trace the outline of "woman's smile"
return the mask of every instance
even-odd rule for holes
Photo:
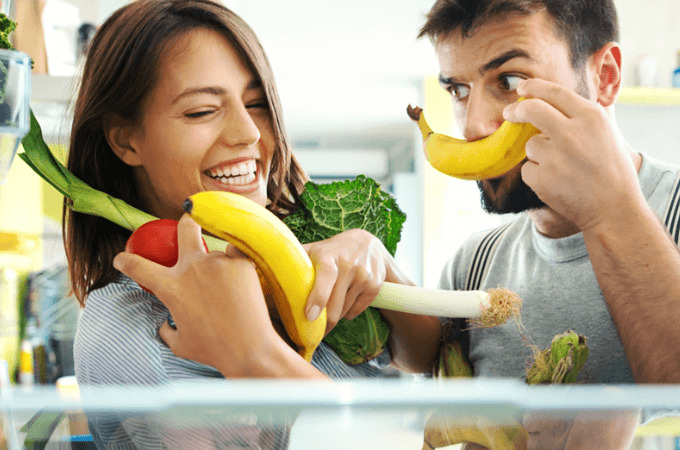
[[[208,182],[208,190],[223,190],[241,194],[258,189],[260,176],[259,165],[256,159],[241,159],[225,162],[209,169],[204,172],[210,179]]]

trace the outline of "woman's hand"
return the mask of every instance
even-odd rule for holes
[[[168,268],[133,254],[124,252],[116,256],[113,263],[116,268],[153,292],[169,309],[177,328],[173,329],[166,321],[159,331],[160,337],[177,356],[215,367],[226,377],[259,377],[294,376],[301,373],[320,375],[284,342],[273,328],[254,264],[230,244],[227,253],[216,251],[206,253],[201,242],[201,228],[186,214],[180,220],[178,226],[179,259],[175,266]]]
[[[341,318],[351,320],[365,310],[376,298],[384,281],[391,281],[412,284],[398,269],[392,257],[379,239],[370,233],[360,229],[346,231],[328,239],[303,246],[309,255],[316,270],[315,284],[308,299],[305,312],[310,321],[315,319],[323,308],[327,307],[327,323],[326,334],[331,331]]]

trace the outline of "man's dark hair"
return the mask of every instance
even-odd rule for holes
[[[544,9],[554,19],[557,31],[569,42],[572,68],[578,69],[593,54],[609,42],[618,42],[619,36],[617,15],[613,0],[436,0],[427,17],[426,23],[421,29],[418,37],[428,36],[435,44],[441,38],[456,30],[460,31],[465,38],[471,36],[477,28],[490,20],[515,15],[530,15]]]

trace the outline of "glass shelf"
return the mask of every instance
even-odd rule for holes
[[[680,386],[610,385],[529,386],[514,380],[463,379],[438,381],[427,379],[416,381],[409,378],[374,381],[333,382],[255,381],[217,381],[184,382],[173,386],[90,389],[82,388],[70,397],[63,391],[41,386],[28,390],[15,386],[4,393],[0,405],[0,419],[7,425],[11,417],[17,431],[38,412],[78,412],[143,417],[155,425],[172,429],[184,434],[206,429],[223,428],[243,423],[244,417],[256,417],[260,426],[291,426],[289,450],[302,450],[314,448],[335,449],[422,449],[424,432],[432,427],[432,417],[444,418],[447,429],[465,427],[517,427],[527,414],[558,421],[570,420],[583,413],[592,421],[605,421],[614,414],[642,410],[643,421],[680,410]],[[680,430],[672,419],[661,432]],[[19,440],[25,439],[25,434],[17,432]],[[654,429],[648,427],[646,434],[652,434]]]

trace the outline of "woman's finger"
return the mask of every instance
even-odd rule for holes
[[[335,281],[326,305],[327,313],[327,320],[326,335],[330,332],[344,315],[346,310],[346,306],[352,304],[356,299],[356,293],[353,298],[349,293],[350,285],[351,281],[349,277],[343,276],[338,276]]]
[[[136,254],[126,252],[122,252],[114,257],[113,264],[114,268],[131,278],[139,284],[152,292],[157,293],[165,286],[170,268],[163,266]]]
[[[332,294],[333,288],[336,282],[338,270],[334,263],[330,262],[313,262],[316,276],[313,287],[308,298],[305,310],[305,314],[308,320],[313,321],[318,317],[323,309],[327,307],[327,303]]]
[[[174,352],[178,339],[178,331],[170,325],[168,321],[165,321],[161,326],[158,332],[159,336],[164,343]]]
[[[228,257],[233,258],[247,258],[247,255],[246,255],[234,245],[229,243],[226,247],[225,252]]]
[[[344,318],[350,321],[367,309],[376,298],[379,292],[379,288],[373,289],[359,289],[351,288],[348,292],[348,298],[354,298],[354,301],[343,315]]]
[[[201,228],[188,214],[184,214],[179,221],[177,230],[178,232],[178,247],[180,257],[186,257],[192,254],[205,254],[206,252],[202,242]]]

